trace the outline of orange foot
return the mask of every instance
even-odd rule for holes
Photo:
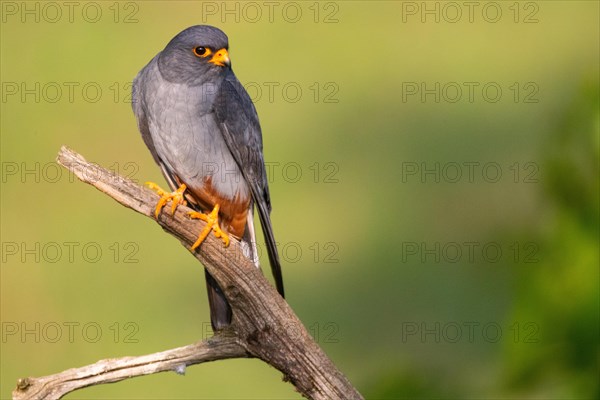
[[[157,204],[155,210],[155,217],[158,218],[161,210],[166,204],[170,200],[172,201],[171,210],[171,214],[174,214],[176,209],[178,205],[186,205],[187,203],[184,198],[184,192],[187,188],[185,184],[182,184],[176,191],[169,193],[160,188],[156,183],[152,182],[146,182],[145,184],[151,189],[156,191],[161,198]]]
[[[218,214],[220,206],[217,204],[212,211],[208,214],[192,211],[188,212],[189,216],[194,219],[200,219],[208,223],[200,234],[196,242],[192,245],[191,250],[194,251],[206,238],[212,230],[217,238],[221,238],[223,241],[226,248],[229,244],[230,240],[228,235],[220,229],[219,225]]]

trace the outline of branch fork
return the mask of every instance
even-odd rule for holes
[[[225,359],[256,357],[281,371],[285,380],[293,384],[298,392],[310,399],[359,399],[363,398],[314,341],[290,307],[254,265],[244,255],[239,245],[224,247],[221,240],[209,235],[199,250],[193,253],[220,285],[233,310],[233,318],[231,326],[206,340],[185,346],[148,355],[101,360],[91,365],[66,370],[57,374],[36,378],[21,378],[13,392],[13,399],[58,399],[70,392],[89,386],[116,382],[133,377],[168,371],[183,374],[188,366],[205,362]],[[92,185],[121,204],[152,219],[154,210],[159,198],[155,192],[88,161],[71,149],[62,146],[56,161],[84,182]],[[205,226],[205,222],[187,218],[188,207],[179,206],[173,216],[168,212],[162,212],[157,221],[166,232],[178,238],[189,251],[198,234]],[[240,244],[232,238],[232,244]]]

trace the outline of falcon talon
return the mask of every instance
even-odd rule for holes
[[[224,243],[225,247],[228,247],[230,242],[229,237],[226,233],[222,231],[219,225],[218,213],[219,211],[219,205],[217,204],[211,212],[210,214],[207,214],[194,211],[191,211],[187,213],[190,218],[195,219],[200,219],[206,222],[207,224],[203,230],[194,244],[192,245],[191,250],[194,251],[206,238],[212,229],[214,232],[216,238],[221,238]]]
[[[171,210],[171,214],[174,215],[176,208],[180,205],[188,205],[184,197],[184,193],[187,187],[184,183],[176,190],[170,193],[166,191],[159,187],[156,183],[148,181],[144,184],[156,192],[161,197],[156,206],[155,211],[155,217],[157,220],[161,210],[164,208],[168,201],[172,201]]]
[[[155,183],[150,181],[147,181],[143,184],[145,185],[152,190],[154,190],[158,195],[162,196],[166,194],[166,192]]]

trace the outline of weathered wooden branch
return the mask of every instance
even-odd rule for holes
[[[233,335],[219,334],[207,340],[186,346],[148,355],[135,357],[126,357],[102,360],[85,367],[70,369],[57,374],[39,378],[27,378],[19,379],[17,387],[13,392],[13,399],[58,399],[71,391],[93,385],[116,382],[133,377],[168,371],[172,371],[183,374],[187,366],[221,359],[247,357],[249,356],[243,347]]]
[[[97,384],[110,383],[137,376],[166,371],[184,372],[186,366],[221,359],[245,357],[256,357],[281,371],[284,375],[284,379],[292,383],[301,394],[310,399],[363,399],[360,394],[334,365],[312,338],[292,310],[262,274],[243,254],[239,244],[233,240],[231,245],[225,249],[220,239],[211,234],[194,254],[221,286],[233,310],[233,322],[229,328],[202,342],[150,355],[103,360],[91,365],[67,370],[63,372],[45,377],[20,379],[13,393],[13,399],[57,399],[74,390]],[[154,192],[97,165],[88,162],[79,154],[63,146],[58,155],[57,161],[81,180],[94,186],[127,207],[152,218],[158,197]],[[164,211],[159,215],[158,222],[165,231],[177,237],[188,250],[204,225],[204,221],[188,219],[186,212],[190,210],[180,205],[174,215]]]

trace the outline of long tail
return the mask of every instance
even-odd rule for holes
[[[208,298],[210,310],[211,323],[213,331],[219,331],[225,328],[231,324],[232,316],[232,311],[221,289],[216,281],[205,268],[205,273]]]

